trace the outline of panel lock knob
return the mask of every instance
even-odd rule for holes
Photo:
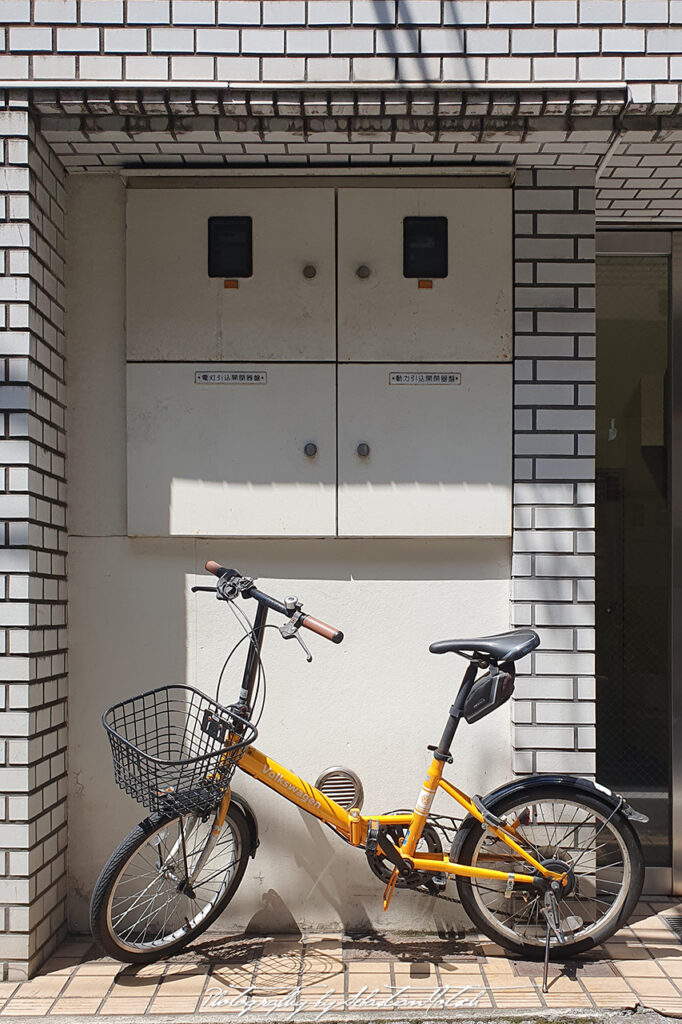
[[[306,264],[303,269],[303,274],[304,278],[308,279],[312,279],[317,275],[317,270],[315,266],[311,264]]]
[[[357,446],[356,451],[357,455],[363,458],[369,456],[370,452],[370,446],[365,442],[360,442]]]
[[[370,269],[367,265],[359,265],[356,271],[356,276],[360,279],[367,279],[370,275]]]
[[[313,442],[307,442],[304,447],[304,453],[307,457],[311,458],[317,455],[318,449],[317,445]]]

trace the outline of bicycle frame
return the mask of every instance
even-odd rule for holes
[[[494,879],[532,886],[538,875],[553,880],[559,880],[564,876],[545,868],[517,842],[512,830],[487,825],[492,834],[503,841],[515,855],[527,863],[537,874],[504,872],[451,862],[446,853],[415,853],[436,792],[440,788],[483,824],[483,816],[467,795],[443,778],[443,761],[433,758],[414,810],[405,814],[362,815],[355,809],[347,811],[309,783],[255,748],[248,746],[238,765],[239,768],[289,801],[332,827],[352,846],[365,847],[370,827],[399,825],[408,827],[408,834],[399,851],[402,856],[410,858],[415,870]],[[224,799],[229,805],[229,791]]]
[[[237,767],[284,798],[330,826],[353,847],[365,847],[370,832],[385,826],[404,826],[408,832],[398,852],[400,858],[408,859],[415,871],[458,875],[499,880],[508,884],[533,885],[540,879],[562,881],[566,876],[547,869],[518,843],[517,823],[500,827],[485,822],[481,812],[468,795],[443,778],[444,764],[451,761],[450,748],[464,708],[464,703],[477,675],[477,666],[471,663],[467,668],[440,742],[436,749],[414,809],[411,813],[399,814],[361,815],[358,809],[346,810],[302,778],[253,747],[247,747]],[[534,873],[506,872],[452,862],[446,853],[416,852],[436,793],[439,787],[508,847],[513,855],[525,862]],[[264,603],[259,603],[253,627],[254,642],[249,646],[240,695],[242,710],[251,711],[251,702],[258,669],[268,608]],[[230,793],[228,789],[217,812],[215,827],[220,830],[229,806]],[[386,910],[399,873],[396,867],[385,893],[383,906]]]

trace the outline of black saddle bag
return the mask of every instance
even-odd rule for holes
[[[507,662],[500,665],[497,674],[493,675],[489,671],[476,680],[464,704],[463,715],[466,721],[470,724],[475,723],[508,701],[514,692],[515,669],[513,662]]]

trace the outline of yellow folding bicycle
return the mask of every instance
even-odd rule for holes
[[[482,797],[468,796],[442,776],[460,720],[475,723],[508,700],[514,690],[515,662],[539,646],[539,636],[530,628],[489,637],[432,643],[430,652],[459,654],[469,662],[429,768],[413,809],[382,814],[361,814],[361,785],[352,771],[331,769],[312,785],[252,746],[263,701],[261,652],[269,609],[286,617],[279,629],[284,639],[296,638],[312,660],[299,631],[304,628],[339,644],[344,634],[304,612],[297,598],[278,601],[257,589],[252,579],[208,561],[205,568],[219,578],[215,587],[193,587],[214,592],[243,621],[247,654],[238,702],[226,707],[189,686],[164,686],[112,706],[102,716],[112,750],[116,783],[152,812],[120,843],[103,868],[93,893],[90,914],[92,933],[107,953],[124,962],[143,964],[176,953],[205,930],[224,911],[236,891],[259,842],[256,818],[249,804],[229,788],[237,767],[330,827],[345,842],[364,851],[370,868],[384,884],[383,909],[387,909],[396,887],[443,899],[449,876],[454,874],[461,904],[477,928],[506,949],[529,957],[574,956],[603,941],[626,922],[642,890],[644,868],[641,847],[630,821],[647,821],[620,796],[586,779],[548,774],[515,780]],[[432,813],[432,802],[440,788],[467,812],[463,821]],[[238,597],[257,602],[253,624],[237,606]]]

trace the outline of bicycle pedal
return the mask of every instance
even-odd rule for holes
[[[395,890],[396,884],[399,876],[399,872],[397,868],[394,868],[393,872],[384,892],[383,901],[383,910],[387,911],[391,901],[392,896]]]
[[[425,889],[432,895],[437,896],[446,890],[448,877],[446,873],[438,873],[440,874],[430,876],[424,884]]]

